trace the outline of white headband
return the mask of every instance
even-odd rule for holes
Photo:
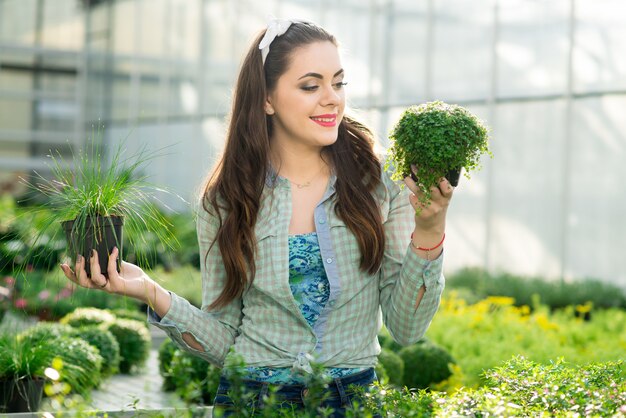
[[[270,50],[270,45],[276,37],[283,35],[293,23],[300,22],[304,21],[293,19],[279,19],[270,16],[265,34],[260,43],[258,47],[261,51],[262,55],[262,61],[265,65],[266,58]]]

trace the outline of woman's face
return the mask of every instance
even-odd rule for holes
[[[273,131],[271,141],[278,141],[282,144],[317,148],[333,144],[338,137],[338,127],[343,117],[345,105],[344,76],[337,47],[332,42],[316,42],[296,49],[292,54],[289,67],[279,78],[274,89],[268,96],[265,108],[267,114],[272,115]]]

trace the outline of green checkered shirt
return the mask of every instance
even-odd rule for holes
[[[255,280],[242,296],[220,310],[209,312],[207,307],[221,294],[226,275],[217,244],[212,247],[202,271],[202,308],[198,309],[172,292],[171,308],[162,319],[149,311],[149,322],[162,329],[181,347],[221,367],[231,347],[251,366],[284,367],[307,370],[312,359],[328,367],[351,368],[375,366],[380,349],[377,334],[383,322],[397,343],[407,345],[415,342],[423,336],[438,308],[445,281],[442,272],[443,255],[433,261],[422,260],[409,248],[410,235],[414,228],[414,212],[408,200],[409,190],[393,182],[387,173],[383,173],[383,182],[375,194],[379,202],[386,236],[386,246],[382,266],[373,276],[359,270],[360,253],[355,236],[335,214],[333,196],[336,178],[332,175],[324,196],[314,212],[316,230],[331,290],[329,299],[313,328],[302,315],[289,287],[289,271],[288,229],[291,216],[291,185],[287,179],[269,175],[255,229],[258,245]],[[218,226],[216,218],[200,209],[197,221],[198,237],[202,261],[214,237]],[[182,333],[191,333],[205,350],[194,350],[183,341]],[[415,304],[419,289],[423,284],[427,289],[417,310]]]

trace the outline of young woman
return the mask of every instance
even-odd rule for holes
[[[236,86],[225,149],[203,192],[197,225],[202,261],[203,307],[199,309],[155,283],[139,267],[123,262],[121,275],[115,271],[116,249],[111,255],[106,280],[95,257],[90,260],[92,275],[87,277],[83,260],[78,261],[73,272],[68,265],[61,265],[66,277],[82,286],[134,297],[150,305],[149,322],[165,330],[179,346],[221,367],[228,356],[239,355],[245,362],[245,384],[257,393],[254,407],[261,407],[265,395],[276,385],[278,398],[299,409],[308,395],[306,383],[313,361],[323,366],[329,381],[324,405],[335,409],[335,416],[342,416],[353,400],[349,385],[367,386],[376,380],[374,369],[380,349],[377,336],[382,320],[396,341],[407,346],[422,337],[438,307],[443,286],[442,255],[447,208],[454,189],[444,178],[432,190],[432,203],[417,213],[419,191],[411,177],[404,179],[405,188],[391,181],[380,157],[375,154],[372,134],[365,126],[345,115],[345,78],[335,38],[320,27],[308,22],[273,20],[253,43],[243,63]],[[214,403],[228,412],[228,380],[224,375]]]

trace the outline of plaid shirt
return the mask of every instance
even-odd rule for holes
[[[153,312],[149,312],[149,322],[162,329],[181,347],[221,367],[231,347],[243,358],[248,366],[287,367],[308,371],[312,359],[328,367],[353,368],[375,366],[380,349],[377,334],[383,322],[395,340],[402,345],[414,343],[423,336],[438,308],[445,281],[442,272],[443,255],[432,261],[421,259],[409,248],[410,235],[414,227],[414,212],[408,200],[409,188],[401,188],[383,172],[383,182],[375,194],[380,206],[386,238],[386,247],[381,268],[373,275],[359,271],[360,253],[355,237],[334,212],[335,177],[331,176],[325,195],[314,211],[314,219],[320,247],[330,285],[330,298],[312,329],[301,314],[289,286],[289,271],[288,229],[291,216],[291,186],[288,180],[274,175],[268,177],[255,230],[258,244],[255,280],[242,296],[219,310],[209,312],[208,307],[221,293],[226,276],[218,246],[213,246],[202,270],[202,308],[198,309],[172,292],[171,308],[162,319]],[[202,261],[214,237],[218,226],[217,219],[200,209],[197,221],[198,237]],[[191,333],[205,350],[195,350],[183,341],[181,333]],[[415,306],[419,289],[423,284],[427,289],[417,310]]]

